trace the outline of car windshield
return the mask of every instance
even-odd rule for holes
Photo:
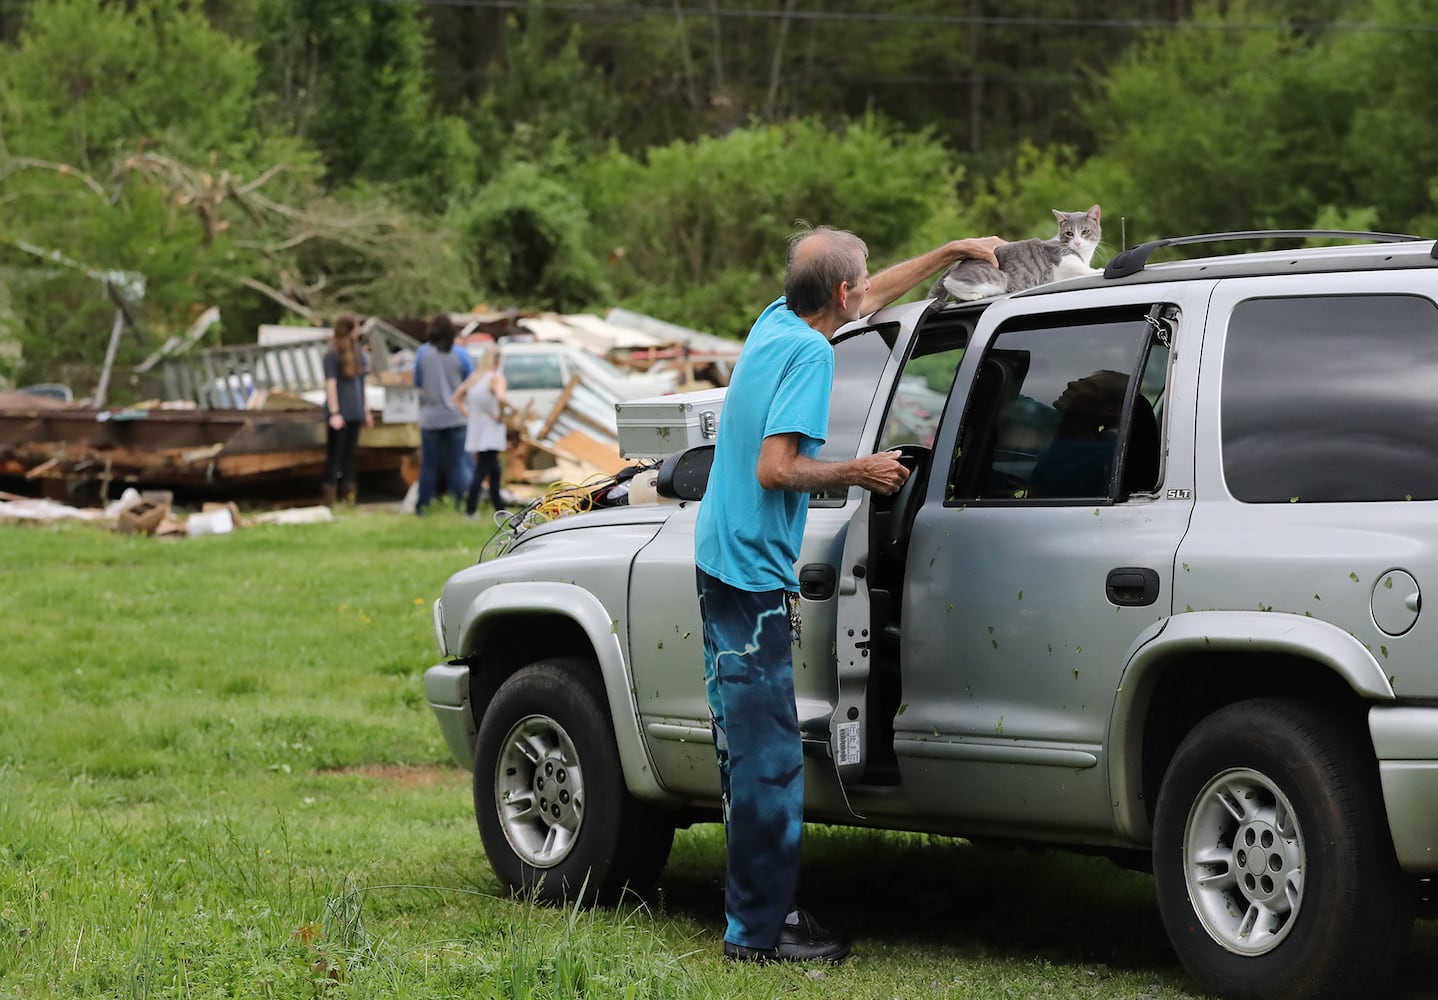
[[[506,352],[503,356],[503,373],[510,390],[562,389],[566,383],[558,355],[539,353],[514,353]]]

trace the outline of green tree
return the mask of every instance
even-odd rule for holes
[[[615,151],[581,172],[579,181],[594,215],[598,252],[614,263],[612,279],[626,304],[675,321],[729,335],[742,335],[761,306],[779,293],[788,236],[799,220],[853,230],[868,242],[874,268],[880,267],[949,238],[973,233],[955,197],[961,175],[951,156],[932,136],[901,133],[872,115],[837,133],[815,119],[735,130],[728,135],[651,149],[643,160]]]
[[[0,4],[0,44],[13,42],[17,39],[21,25],[24,19],[25,10],[30,0],[9,0]]]
[[[508,28],[513,15],[503,7],[465,4],[428,4],[420,8],[431,43],[430,74],[436,108],[443,114],[461,115],[485,94],[492,81],[502,77],[508,64]]]
[[[311,142],[324,157],[327,178],[334,188],[357,181],[387,184],[404,192],[414,203],[433,209],[442,207],[449,192],[471,180],[475,151],[461,119],[433,113],[427,62],[429,47],[424,25],[414,5],[380,0],[264,0],[257,16],[263,80],[273,95],[279,118],[290,132]]]
[[[84,170],[107,170],[117,152],[144,144],[190,158],[238,151],[244,147],[257,75],[247,47],[212,29],[203,14],[178,0],[146,0],[129,6],[94,0],[34,0],[19,39],[0,67],[0,118],[5,146],[29,157],[62,161]],[[202,72],[205,86],[194,85]]]
[[[530,308],[567,311],[602,305],[611,293],[599,261],[589,245],[590,222],[584,205],[576,192],[532,163],[518,161],[506,167],[474,197],[455,201],[446,222],[455,233],[474,284],[495,300]]]
[[[1438,152],[1431,139],[1438,126],[1438,34],[1431,30],[1433,7],[1421,0],[1373,0],[1361,16],[1371,29],[1335,38],[1328,71],[1344,81],[1371,81],[1370,87],[1382,89],[1353,102],[1351,117],[1338,167],[1347,184],[1346,201],[1375,208],[1377,224],[1384,229],[1428,233],[1438,230]]]
[[[1102,177],[1098,164],[1080,161],[1073,147],[1057,145],[1039,147],[1025,142],[1018,147],[1009,165],[991,173],[970,200],[968,210],[976,218],[978,228],[1012,240],[1034,237],[1048,239],[1056,233],[1052,211],[1083,211],[1096,202],[1103,207],[1104,247],[1119,250],[1124,230],[1120,209],[1122,184]],[[1101,252],[1096,259],[1102,261],[1108,255]]]
[[[652,145],[722,134],[753,122],[774,123],[798,117],[818,118],[835,123],[873,111],[911,132],[929,130],[956,151],[991,153],[984,159],[996,163],[1018,139],[1091,147],[1091,133],[1078,105],[1091,92],[1093,78],[1138,36],[1142,24],[1167,24],[1182,13],[1183,1],[1112,0],[1099,16],[1080,0],[1035,0],[1020,6],[984,0],[937,6],[930,0],[853,0],[841,5],[800,4],[792,0],[741,0],[721,5],[680,4],[639,6],[620,0],[597,0],[582,10],[530,7],[512,16],[498,43],[475,44],[486,86],[496,85],[514,68],[489,53],[511,51],[519,38],[544,33],[561,39],[570,25],[580,28],[580,59],[604,77],[613,93],[627,98],[610,126],[622,149],[635,154]],[[472,81],[474,72],[451,62],[446,71]]]
[[[232,159],[263,155],[263,143],[247,130],[256,72],[247,47],[211,29],[203,15],[176,0],[154,0],[127,7],[98,0],[34,0],[18,40],[0,61],[0,260],[11,271],[12,302],[26,375],[39,378],[73,362],[98,365],[115,306],[105,289],[105,277],[114,275],[136,313],[157,324],[186,322],[188,308],[206,295],[192,249],[205,245],[214,254],[228,242],[217,220],[198,217],[209,205],[136,181],[135,164],[152,157],[184,159],[204,166],[196,172],[214,181]],[[192,86],[197,66],[205,66],[207,85],[203,93]]]
[[[210,28],[204,18],[174,0],[137,3],[131,10],[99,0],[36,0],[19,42],[0,64],[0,267],[5,271],[13,320],[24,349],[16,374],[28,381],[58,376],[79,383],[101,362],[117,293],[141,331],[125,338],[120,363],[143,356],[157,340],[186,326],[203,307],[219,304],[236,337],[251,339],[255,322],[291,312],[324,321],[337,309],[432,308],[432,303],[471,294],[463,268],[435,228],[392,204],[383,191],[356,187],[336,194],[322,189],[319,160],[300,140],[264,134],[252,92],[257,68],[248,47]],[[198,57],[210,67],[203,101],[191,86]]]
[[[522,30],[516,27],[508,32],[507,71],[497,76],[470,109],[471,131],[479,152],[475,160],[477,177],[484,182],[500,173],[507,162],[524,161],[543,163],[558,157],[559,162],[601,153],[619,134],[615,124],[621,112],[620,103],[611,96],[603,74],[583,60],[580,51],[580,29],[574,25],[556,25],[543,17],[531,16]]]
[[[1325,36],[1273,24],[1248,3],[1201,4],[1191,30],[1157,32],[1130,50],[1101,83],[1102,98],[1088,104],[1087,115],[1099,137],[1097,154],[1085,167],[1088,177],[1101,178],[1113,193],[1107,214],[1121,212],[1131,220],[1130,241],[1186,232],[1308,226],[1321,205],[1341,203],[1345,193],[1342,140],[1354,104],[1361,99],[1349,82],[1325,66]]]

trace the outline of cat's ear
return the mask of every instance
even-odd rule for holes
[[[1053,208],[1052,212],[1061,228],[1068,220],[1068,213]]]
[[[1088,211],[1088,215],[1092,217],[1095,221],[1099,221],[1101,216],[1100,206],[1098,204],[1094,204]]]

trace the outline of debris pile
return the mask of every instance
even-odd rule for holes
[[[313,482],[317,493],[325,446],[323,357],[330,331],[317,327],[262,326],[256,344],[205,348],[197,346],[219,315],[213,309],[185,336],[172,338],[130,373],[131,385],[151,398],[123,407],[96,407],[93,400],[72,401],[66,387],[31,387],[31,391],[0,393],[0,476],[37,484],[52,498],[77,495],[76,484],[84,481],[100,499],[121,487],[182,489],[228,499]],[[617,404],[726,384],[740,344],[636,314],[612,309],[607,316],[475,312],[452,315],[466,349],[476,356],[491,344],[499,344],[511,408],[503,415],[510,432],[505,476],[519,494],[532,497],[552,482],[577,483],[618,472],[630,464],[620,445]],[[359,473],[371,483],[383,478],[399,490],[413,486],[418,474],[418,400],[411,373],[420,342],[396,325],[371,317],[360,328],[373,370],[365,391],[376,422],[360,434]]]
[[[184,514],[174,511],[171,491],[127,488],[118,499],[100,508],[76,507],[48,499],[27,497],[0,491],[0,523],[79,521],[108,524],[118,533],[175,538],[228,534],[239,528],[262,524],[299,524],[333,520],[333,512],[326,506],[293,507],[244,516],[234,502],[206,502],[199,510]]]
[[[621,447],[617,408],[630,401],[725,385],[740,344],[629,312],[612,309],[604,318],[587,314],[507,315],[505,324],[482,322],[459,326],[473,331],[467,346],[476,356],[492,343],[500,344],[511,412],[506,414],[510,444],[505,474],[510,483],[539,487],[556,481],[572,484],[617,473],[635,458]]]

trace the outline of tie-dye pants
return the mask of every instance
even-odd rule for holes
[[[803,760],[794,696],[790,619],[784,590],[754,593],[738,590],[698,569],[697,584],[703,626],[705,682],[721,778],[728,855],[725,900],[728,925],[724,940],[748,948],[774,947],[786,917],[795,907],[803,807]]]

